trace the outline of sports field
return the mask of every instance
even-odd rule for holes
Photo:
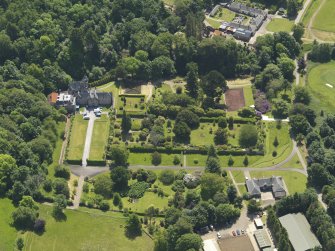
[[[95,120],[93,129],[92,142],[91,142],[89,158],[91,160],[102,160],[104,159],[105,147],[107,143],[107,139],[109,134],[109,118],[105,115],[101,115],[103,116],[99,119]]]
[[[293,25],[293,21],[283,18],[275,18],[267,25],[266,29],[269,31],[273,32],[277,32],[281,31],[290,32],[292,29]]]
[[[319,64],[311,68],[308,74],[307,82],[309,91],[312,95],[312,100],[311,107],[316,111],[325,110],[323,111],[333,112],[335,109],[335,104],[334,100],[335,94],[335,61],[324,64]]]
[[[314,29],[316,29],[329,32],[335,32],[335,22],[334,15],[335,5],[335,1],[333,0],[326,0],[326,1],[320,10],[317,14],[312,25]]]
[[[75,115],[74,119],[73,119],[68,149],[67,159],[70,160],[79,160],[82,158],[84,146],[85,145],[86,133],[88,124],[88,120],[84,120],[82,116],[82,115],[77,114],[79,115]]]

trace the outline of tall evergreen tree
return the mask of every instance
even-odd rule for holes
[[[190,96],[194,98],[197,98],[198,96],[198,76],[199,78],[198,69],[198,65],[195,63],[192,62],[187,64],[187,74],[186,78],[187,82],[186,88],[188,91]]]
[[[121,125],[122,131],[123,134],[127,134],[131,128],[131,123],[132,125],[131,118],[128,114],[127,116],[125,109],[123,112]]]

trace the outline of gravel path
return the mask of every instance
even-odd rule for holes
[[[88,111],[88,114],[90,118],[88,124],[86,135],[85,143],[84,148],[82,160],[82,166],[85,167],[87,166],[87,160],[89,157],[90,147],[92,138],[94,123],[95,119],[96,121],[96,116],[95,116],[93,111]]]

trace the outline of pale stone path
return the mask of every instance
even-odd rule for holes
[[[80,201],[82,193],[84,182],[84,177],[85,176],[81,175],[78,180],[78,186],[76,188],[76,195],[74,197],[73,204],[74,205],[68,208],[72,209],[77,209],[79,207],[80,203]]]
[[[82,166],[85,167],[87,166],[87,160],[89,157],[90,147],[92,139],[93,130],[94,124],[94,120],[95,122],[96,117],[93,112],[94,111],[88,111],[88,113],[90,117],[89,122],[88,120],[88,125],[87,129],[85,142],[83,154],[82,161]]]

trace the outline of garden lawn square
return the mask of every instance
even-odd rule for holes
[[[244,93],[243,88],[238,88],[234,89],[230,89],[226,91],[225,96],[226,105],[228,106],[228,111],[236,111],[245,106],[245,104]]]

